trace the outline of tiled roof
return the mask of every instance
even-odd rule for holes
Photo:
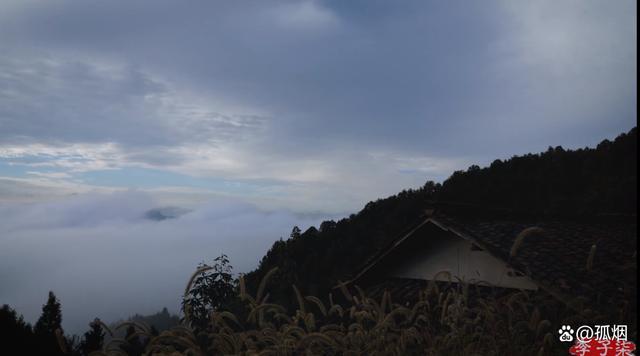
[[[440,215],[434,219],[471,237],[495,256],[509,262],[512,266],[528,275],[542,287],[563,298],[584,297],[590,302],[615,302],[621,300],[629,300],[625,293],[636,293],[637,285],[637,261],[636,257],[637,243],[637,226],[635,222],[617,222],[531,221],[495,220],[464,218],[454,218]],[[539,227],[542,231],[524,238],[514,257],[510,257],[510,251],[518,234],[529,227]],[[593,244],[595,248],[591,270],[587,270],[587,263]]]
[[[543,219],[491,219],[485,216],[475,218],[471,216],[455,217],[450,215],[436,214],[426,219],[442,227],[475,242],[494,256],[506,261],[514,268],[528,275],[542,288],[559,298],[568,302],[577,297],[583,298],[587,304],[617,303],[623,300],[635,300],[637,285],[637,261],[636,257],[637,243],[637,224],[630,221],[619,222],[575,221]],[[517,236],[524,230],[533,227],[537,227],[536,232],[524,238],[515,255],[510,258],[510,252]],[[385,251],[381,251],[368,261],[363,270],[384,258]],[[387,250],[392,249],[401,241],[411,237],[411,232],[398,238],[388,246]],[[595,246],[591,270],[587,270],[587,261],[594,244]],[[416,281],[405,281],[406,287],[410,285],[416,286]],[[405,282],[393,281],[394,285],[401,285]]]

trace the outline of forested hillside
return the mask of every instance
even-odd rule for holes
[[[549,215],[576,216],[603,214],[634,214],[637,208],[637,127],[628,133],[619,135],[614,141],[604,140],[594,149],[565,150],[561,147],[549,148],[546,152],[515,157],[506,161],[496,160],[488,167],[482,169],[477,166],[472,166],[466,171],[455,172],[443,185],[439,193],[439,200],[443,202],[460,202],[504,208],[520,212]]]
[[[295,226],[289,239],[277,241],[262,259],[258,268],[246,276],[248,286],[256,286],[265,273],[275,266],[279,268],[277,274],[272,277],[271,298],[285,305],[293,305],[291,284],[298,286],[304,293],[321,296],[326,295],[335,283],[354,271],[373,253],[419,220],[426,209],[434,207],[443,208],[466,206],[468,211],[495,211],[554,217],[577,218],[617,215],[635,215],[637,210],[637,128],[619,136],[614,141],[604,140],[595,148],[566,150],[561,147],[549,148],[546,152],[514,157],[506,161],[496,160],[488,167],[471,166],[468,170],[455,172],[442,185],[429,181],[422,188],[405,190],[396,195],[369,203],[358,213],[339,221],[324,221],[317,230],[312,227],[303,232]]]

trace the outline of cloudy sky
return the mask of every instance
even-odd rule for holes
[[[240,251],[227,241],[231,235],[215,237],[207,255],[196,247],[205,232],[219,231],[260,241],[252,253],[237,254],[238,265],[249,270],[274,239],[286,234],[292,223],[310,224],[319,219],[357,211],[367,202],[431,180],[443,181],[456,169],[560,145],[569,148],[592,146],[604,138],[612,138],[635,125],[637,109],[636,1],[603,1],[325,1],[51,1],[3,0],[0,4],[0,210],[0,258],[0,276],[13,290],[0,289],[0,302],[16,303],[27,291],[36,294],[49,287],[35,288],[37,267],[80,259],[59,257],[103,246],[115,254],[117,244],[134,247],[148,245],[150,237],[160,233],[156,254],[172,246],[174,237],[190,241],[176,268],[182,273],[219,250]],[[162,206],[185,207],[193,212],[168,222],[152,222],[139,218],[145,209]],[[148,271],[171,262],[172,256],[153,263],[144,255]],[[42,241],[59,246],[58,257],[40,247]],[[113,257],[129,269],[135,256]],[[29,262],[35,263],[17,278],[17,271]],[[46,279],[59,282],[62,271]],[[255,225],[269,226],[259,234]],[[80,285],[66,280],[59,286]],[[34,315],[23,302],[24,314]],[[85,284],[94,280],[78,275]],[[158,230],[158,223],[173,226]]]

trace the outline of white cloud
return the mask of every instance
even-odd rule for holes
[[[63,172],[47,172],[31,171],[27,171],[26,174],[28,175],[46,178],[47,179],[55,180],[66,179],[72,178],[70,174]]]
[[[323,7],[318,1],[310,0],[304,0],[281,4],[280,6],[276,6],[272,11],[277,22],[283,26],[292,30],[327,29],[338,25],[339,21],[336,15],[330,9]]]
[[[85,192],[92,189],[109,190],[114,188],[87,185],[76,178],[76,174],[85,172],[112,169],[144,168],[196,177],[203,179],[223,179],[229,182],[235,182],[251,189],[240,188],[229,191],[224,188],[197,189],[155,186],[153,195],[161,194],[165,196],[171,190],[173,198],[185,205],[187,199],[202,200],[203,196],[231,196],[252,202],[266,208],[287,208],[297,211],[352,212],[361,209],[368,201],[393,194],[403,189],[421,186],[428,179],[442,181],[454,170],[464,168],[471,163],[468,159],[414,156],[404,152],[394,152],[369,149],[361,151],[356,147],[337,147],[330,151],[299,157],[265,151],[261,152],[259,148],[230,145],[215,147],[204,145],[188,145],[171,148],[157,148],[145,158],[145,150],[127,151],[116,145],[101,146],[77,145],[66,147],[52,147],[44,145],[0,147],[0,158],[5,157],[9,162],[39,169],[24,183],[37,183],[36,190],[40,191],[48,186],[52,193],[56,190]],[[154,162],[156,156],[178,157],[173,161],[164,159]],[[39,173],[44,167],[63,171]],[[24,157],[30,157],[30,161],[24,161]]]
[[[69,173],[102,170],[117,169],[128,163],[123,159],[124,155],[121,149],[115,143],[81,144],[76,143],[51,145],[51,144],[30,143],[28,144],[12,144],[0,145],[0,157],[12,164],[22,165],[32,167],[46,167],[62,169],[66,169]]]

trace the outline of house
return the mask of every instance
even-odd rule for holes
[[[620,218],[576,219],[550,219],[530,218],[487,213],[471,214],[457,214],[429,211],[424,218],[373,256],[345,283],[363,287],[369,290],[394,289],[396,295],[402,296],[413,294],[415,289],[430,280],[459,282],[503,288],[545,291],[567,303],[578,296],[587,302],[616,303],[625,300],[634,300],[637,288],[636,269],[637,229],[635,219]]]

